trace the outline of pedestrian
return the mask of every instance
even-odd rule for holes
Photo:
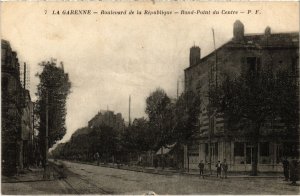
[[[283,162],[282,160],[283,167],[284,177],[285,177],[284,181],[289,181],[289,160],[288,162],[287,157],[284,157]]]
[[[293,159],[290,163],[289,168],[290,168],[289,172],[290,170],[290,181],[292,182],[291,185],[296,185],[296,181],[298,180],[298,171],[297,169],[298,165],[297,160]]]
[[[94,156],[94,158],[95,158],[97,162],[97,166],[99,166],[100,158],[100,156],[98,152],[96,152]]]
[[[204,164],[202,159],[201,161],[198,165],[200,173],[200,177],[201,175],[204,180]]]
[[[35,159],[36,167],[39,167],[40,163],[40,154],[38,150],[35,150],[35,158],[34,156]]]
[[[225,178],[226,180],[227,177],[228,165],[226,161],[226,160],[225,158],[221,166],[222,172],[221,170],[222,174],[221,172],[222,175],[221,178]]]
[[[217,171],[217,177],[219,177],[220,176],[221,178],[221,164],[219,160],[217,164],[216,163]]]

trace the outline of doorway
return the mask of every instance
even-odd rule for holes
[[[246,146],[246,164],[252,164],[253,160],[254,152],[254,148],[251,146]]]

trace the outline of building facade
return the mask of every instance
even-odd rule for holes
[[[121,113],[114,114],[114,112],[113,111],[105,110],[100,110],[100,112],[91,119],[88,123],[88,127],[90,128],[94,127],[98,127],[102,125],[105,125],[114,128],[114,129],[119,131],[123,131],[125,127],[125,123]]]
[[[2,161],[2,171],[4,175],[12,175],[24,169],[24,165],[28,166],[30,154],[32,154],[30,148],[33,138],[32,113],[33,115],[32,102],[29,93],[21,84],[20,77],[20,66],[17,53],[12,50],[9,42],[5,40],[1,40],[1,104],[2,102],[1,111],[2,116],[1,121]]]
[[[231,171],[250,171],[253,160],[254,152],[254,148],[251,144],[248,138],[241,135],[231,135],[226,124],[226,116],[220,114],[208,115],[208,91],[211,83],[215,84],[220,81],[223,74],[234,76],[244,73],[250,70],[258,70],[266,66],[275,72],[280,69],[285,69],[290,70],[291,75],[298,82],[299,75],[298,71],[299,61],[299,33],[272,33],[268,26],[263,34],[245,34],[244,25],[239,21],[235,21],[233,28],[233,38],[213,52],[202,58],[200,53],[201,49],[195,46],[190,49],[190,63],[189,67],[185,69],[185,91],[193,91],[201,94],[201,112],[199,116],[199,133],[198,135],[185,150],[185,159],[184,164],[186,168],[197,168],[198,163],[202,160],[207,163],[211,163],[213,171],[215,169],[214,165],[219,161],[226,159]],[[274,122],[269,121],[260,130],[260,135],[257,158],[258,162],[258,171],[282,171],[282,166],[281,161],[283,156],[296,156],[298,152],[299,140],[299,128],[294,136],[289,136],[283,123],[279,121]]]

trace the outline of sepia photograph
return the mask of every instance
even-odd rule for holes
[[[218,2],[200,1],[155,1],[116,1],[102,0],[96,1],[8,1],[0,2],[1,72],[1,195],[296,195],[300,195],[299,54],[299,1]]]

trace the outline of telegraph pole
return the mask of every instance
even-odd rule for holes
[[[211,164],[212,160],[212,148],[213,150],[212,143],[212,136],[214,129],[215,125],[214,127],[215,120],[214,119],[215,114],[213,109],[211,106],[211,102],[212,96],[210,92],[209,95],[209,106],[208,110],[209,122],[209,135],[208,133],[209,141],[208,149],[209,155],[209,162],[210,162],[209,166],[210,174],[212,174]],[[217,70],[218,72],[217,61],[217,52],[215,42],[215,37],[214,30],[212,27],[213,40],[215,56],[215,64],[213,69],[213,65],[212,64],[210,69],[209,84],[209,91],[211,91],[212,90],[214,81],[213,81],[215,78],[215,88],[217,88],[218,84],[218,77]]]
[[[216,87],[218,86],[218,75],[217,72],[218,74],[217,59],[217,53],[216,49],[215,38],[214,30],[212,27],[213,39],[214,46],[215,58],[215,73]]]
[[[131,119],[130,115],[131,111],[131,95],[129,95],[129,127],[131,124]]]
[[[48,89],[46,89],[46,97],[45,104],[46,102],[45,109],[46,116],[45,133],[45,153],[44,158],[45,156],[44,165],[44,171],[43,178],[45,179],[49,179],[50,177],[50,175],[48,165],[48,123],[49,125],[48,120]]]
[[[213,80],[216,79],[215,84],[217,87],[217,55],[216,51],[215,40],[214,29],[212,28],[213,39],[215,56],[215,71],[212,64],[210,68],[209,85],[209,106],[207,112],[208,112],[209,122],[209,132],[208,136],[209,142],[208,146],[209,160],[210,164],[209,165],[210,174],[212,174],[212,170],[211,166],[212,162],[212,135],[214,127],[214,122],[213,117],[214,119],[213,110],[211,106],[211,100],[212,96],[210,92],[212,90],[213,86]],[[214,72],[215,73],[215,79],[214,77]]]
[[[179,92],[179,80],[177,80],[177,98],[178,100]]]
[[[212,161],[211,158],[211,152],[212,154],[211,145],[211,141],[212,125],[212,118],[210,104],[211,106],[211,93],[209,92],[209,105],[207,112],[208,113],[209,125],[209,135],[208,133],[209,141],[208,147],[209,159],[209,168],[210,174],[212,174],[211,165],[212,164],[211,161]],[[211,90],[212,80],[211,82],[212,78],[212,69],[211,72],[209,80],[209,89],[210,87],[209,91],[210,91]]]

